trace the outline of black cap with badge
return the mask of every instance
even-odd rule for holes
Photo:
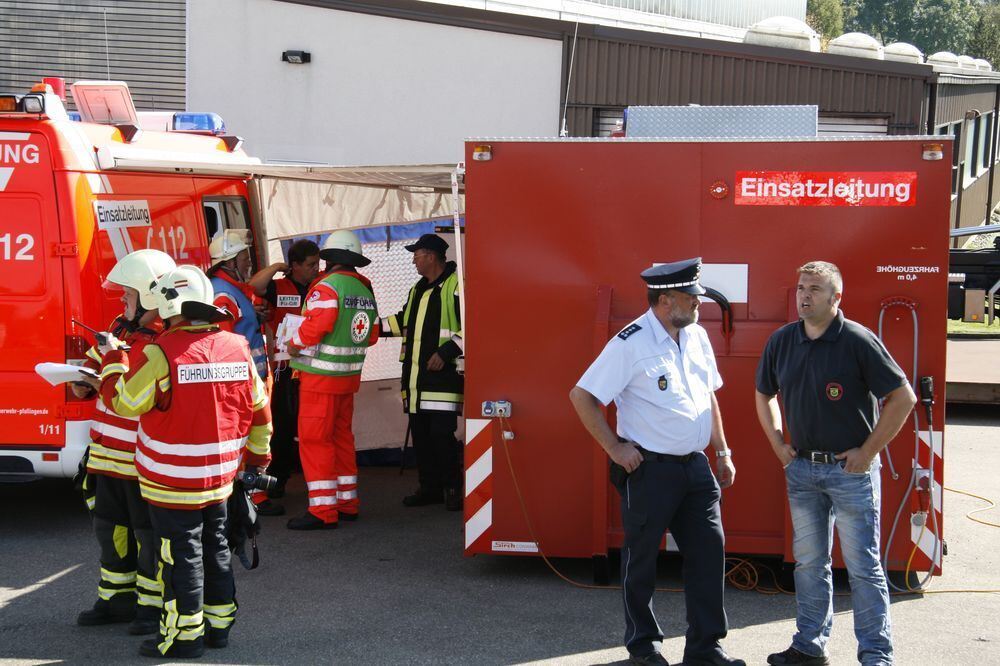
[[[702,295],[707,292],[699,283],[701,267],[701,258],[697,257],[680,261],[652,266],[641,273],[642,278],[650,289],[671,289],[685,293],[696,295]]]
[[[449,247],[445,240],[436,234],[429,233],[421,235],[415,244],[405,245],[405,249],[411,252],[423,249],[438,253],[444,257]]]

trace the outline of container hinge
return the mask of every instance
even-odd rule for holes
[[[74,242],[68,242],[64,243],[53,243],[53,254],[57,257],[76,257],[79,253],[78,244]]]

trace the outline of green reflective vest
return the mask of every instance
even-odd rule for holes
[[[338,314],[333,330],[327,333],[318,345],[302,349],[301,354],[290,361],[291,367],[305,372],[333,376],[347,376],[361,374],[371,335],[371,327],[378,322],[377,307],[373,293],[363,282],[349,275],[333,273],[320,280],[335,290],[338,296]]]

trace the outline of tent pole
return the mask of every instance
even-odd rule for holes
[[[464,162],[459,162],[451,173],[451,181],[453,201],[453,223],[454,227],[459,299],[460,303],[460,316],[463,339],[464,340],[466,333],[465,323],[466,319],[466,308],[464,286],[464,261],[460,219],[462,212],[460,207],[459,184],[460,179],[464,182],[465,169]]]

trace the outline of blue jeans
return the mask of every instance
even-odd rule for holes
[[[822,656],[831,633],[833,617],[831,549],[835,522],[850,580],[855,632],[858,642],[858,659],[865,666],[893,664],[887,583],[880,561],[880,465],[877,457],[867,473],[851,474],[844,471],[843,463],[831,464],[812,463],[805,459],[795,458],[785,469],[790,509],[794,531],[793,552],[796,562],[794,574],[797,606],[797,630],[791,646],[807,655]]]

